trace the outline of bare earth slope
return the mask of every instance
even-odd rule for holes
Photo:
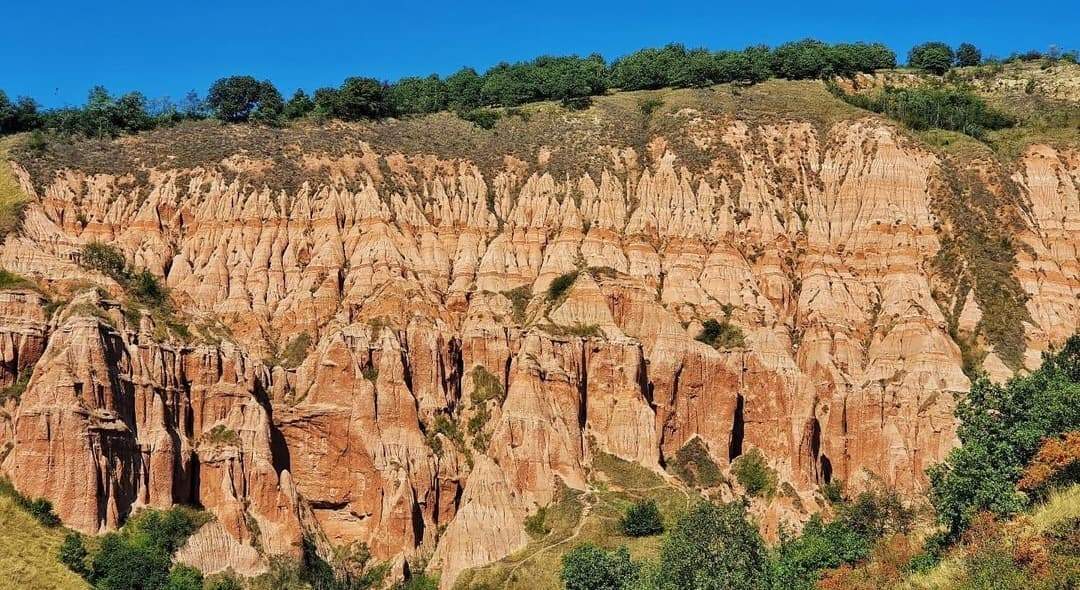
[[[614,455],[664,475],[700,447],[725,474],[734,458],[756,446],[777,472],[785,494],[753,507],[767,533],[814,510],[821,485],[838,478],[857,488],[877,478],[911,495],[926,487],[924,471],[954,446],[953,397],[970,387],[965,361],[999,378],[1038,364],[1041,353],[1080,327],[1080,145],[1032,144],[1013,160],[940,152],[889,122],[840,103],[817,82],[770,82],[756,87],[616,94],[579,113],[544,104],[520,109],[488,132],[446,115],[366,125],[266,129],[194,124],[110,142],[82,142],[19,155],[14,168],[30,200],[22,228],[0,246],[0,266],[35,280],[59,307],[30,289],[0,292],[0,386],[30,379],[20,399],[5,401],[0,437],[7,451],[1,467],[24,495],[48,497],[67,526],[91,533],[114,529],[137,507],[199,502],[217,517],[182,549],[180,558],[204,569],[258,573],[270,553],[297,553],[302,534],[335,544],[363,540],[381,560],[429,558],[447,588],[466,569],[503,558],[529,543],[523,519],[554,500],[561,486],[584,490],[597,457]],[[165,278],[185,329],[132,313],[118,284],[79,265],[79,249],[93,240],[115,245],[132,263]],[[716,349],[694,339],[710,317],[739,326],[744,345]],[[576,281],[554,299],[546,293],[554,278],[576,272]],[[738,494],[736,483],[715,483],[715,493]],[[664,101],[654,113],[640,106],[647,97]]]

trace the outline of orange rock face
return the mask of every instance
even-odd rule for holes
[[[31,375],[19,402],[7,402],[0,434],[8,449],[2,468],[23,493],[50,498],[67,525],[89,533],[113,529],[138,507],[198,502],[217,517],[180,555],[203,569],[257,572],[268,554],[296,552],[305,533],[337,545],[363,540],[380,560],[429,558],[447,586],[464,570],[505,556],[528,543],[522,519],[551,500],[560,485],[584,489],[594,456],[607,453],[662,472],[695,437],[721,469],[750,448],[760,449],[780,478],[805,498],[835,479],[857,488],[876,478],[909,495],[926,488],[925,470],[954,447],[953,398],[968,389],[960,339],[985,327],[984,290],[962,290],[935,262],[962,228],[941,203],[945,161],[881,121],[866,119],[821,127],[798,121],[765,124],[699,114],[685,124],[695,144],[724,153],[694,172],[685,153],[658,136],[644,147],[610,146],[602,167],[571,176],[508,156],[497,169],[430,154],[379,152],[365,143],[343,158],[307,153],[296,159],[317,173],[294,192],[235,173],[233,161],[189,169],[154,169],[142,185],[125,176],[72,169],[25,184],[32,197],[22,232],[4,243],[0,264],[58,290],[91,279],[119,296],[116,284],[77,265],[80,245],[97,240],[116,245],[135,264],[162,276],[192,327],[216,325],[227,335],[210,339],[199,327],[191,344],[156,336],[151,319],[134,326],[115,305],[88,291],[50,315],[33,292],[0,292],[0,383]],[[987,367],[1021,371],[1080,325],[1080,152],[1033,145],[1011,170],[995,170],[1015,200],[1019,249],[1012,274],[1024,291],[1021,365],[983,336]],[[707,319],[717,319],[738,335],[717,348],[695,339]],[[795,510],[788,503],[762,512],[772,527]],[[562,293],[548,287],[567,272],[578,274]]]

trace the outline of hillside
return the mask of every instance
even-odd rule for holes
[[[37,522],[28,514],[18,508],[12,499],[6,496],[0,496],[0,543],[0,588],[35,590],[84,590],[89,586],[77,575],[66,568],[57,557],[64,535],[63,529],[48,529]]]
[[[91,535],[115,529],[137,508],[196,503],[214,516],[176,556],[210,574],[230,568],[246,576],[267,571],[277,553],[299,558],[304,538],[324,548],[362,542],[397,574],[424,566],[449,587],[557,587],[558,558],[579,539],[609,548],[627,542],[634,557],[656,553],[657,539],[622,539],[612,525],[631,502],[654,497],[668,520],[699,495],[727,501],[747,495],[731,465],[752,452],[764,456],[776,492],[749,497],[750,512],[768,540],[830,508],[825,488],[841,483],[852,492],[881,485],[919,503],[929,484],[925,472],[957,445],[954,405],[980,370],[999,381],[1038,368],[1044,354],[1080,329],[1080,148],[1076,126],[1078,65],[1061,63],[1043,71],[1022,103],[1010,79],[1037,75],[1007,68],[976,89],[1019,121],[976,139],[961,133],[912,129],[839,99],[822,81],[770,80],[759,84],[607,93],[580,110],[545,101],[502,110],[489,130],[447,112],[368,122],[302,120],[282,127],[189,122],[113,139],[17,136],[8,150],[13,177],[0,170],[0,198],[26,202],[21,222],[0,244],[0,267],[26,280],[0,291],[0,380],[0,442],[8,449],[0,468],[25,496],[50,498],[65,525]],[[885,84],[867,75],[845,86],[856,93]]]

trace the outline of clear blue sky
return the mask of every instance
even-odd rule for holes
[[[346,77],[359,74],[392,81],[405,75],[448,74],[466,64],[481,70],[499,61],[527,59],[541,54],[600,53],[610,59],[641,47],[680,41],[690,47],[739,48],[756,43],[774,44],[810,36],[827,41],[881,41],[894,48],[902,61],[911,45],[926,40],[975,43],[987,54],[1003,56],[1015,50],[1080,47],[1080,0],[1043,0],[1035,2],[1001,2],[994,0],[902,0],[889,3],[780,0],[670,2],[537,0],[494,2],[381,0],[377,1],[279,0],[248,1],[4,0],[0,38],[0,87],[10,95],[30,95],[49,107],[82,103],[90,87],[100,83],[115,93],[138,89],[149,97],[180,97],[193,88],[201,94],[218,77],[241,73],[271,79],[287,96],[298,87],[307,89],[338,84]]]

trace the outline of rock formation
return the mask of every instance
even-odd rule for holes
[[[297,553],[302,535],[316,535],[334,545],[363,540],[381,561],[431,557],[447,588],[461,571],[502,557],[527,543],[522,519],[551,501],[559,484],[583,489],[593,457],[604,452],[662,473],[694,439],[722,469],[751,447],[760,449],[780,478],[810,502],[822,484],[838,479],[856,488],[876,478],[909,495],[926,487],[925,470],[954,446],[953,397],[969,388],[963,356],[975,341],[988,353],[984,365],[1001,377],[1037,365],[1040,355],[1080,326],[1080,151],[1034,144],[1010,167],[997,161],[950,161],[879,118],[767,121],[699,111],[678,112],[678,132],[656,132],[640,145],[606,145],[587,154],[596,167],[549,170],[552,153],[582,148],[552,144],[528,153],[502,154],[497,164],[358,141],[341,154],[302,151],[281,140],[296,188],[267,173],[282,162],[238,153],[196,166],[105,170],[64,165],[48,177],[34,177],[30,165],[16,168],[31,199],[22,229],[0,248],[0,266],[35,280],[46,292],[72,294],[61,307],[28,290],[0,292],[0,385],[29,378],[19,401],[6,401],[0,433],[7,450],[2,470],[27,495],[48,497],[67,525],[90,534],[115,528],[138,507],[196,502],[216,516],[181,552],[180,558],[208,570],[260,571],[268,554]],[[943,181],[957,168],[980,175],[1016,219],[1008,228],[1017,246],[1011,275],[1022,289],[1019,364],[993,338],[981,302],[992,287],[942,273],[941,257],[956,251],[975,281],[985,280],[952,244],[966,229],[948,205],[957,186]],[[131,263],[163,278],[191,335],[186,341],[156,318],[127,314],[120,285],[79,265],[79,248],[95,240],[118,247]],[[695,339],[710,318],[742,336],[718,348]],[[548,287],[569,272],[570,286],[560,293]]]

